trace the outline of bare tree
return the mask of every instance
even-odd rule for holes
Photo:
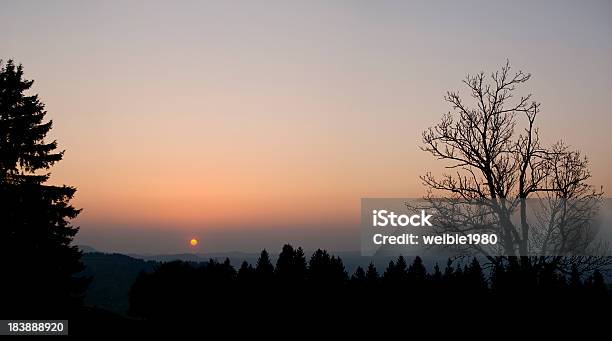
[[[564,271],[569,263],[583,265],[581,269],[588,271],[609,263],[609,257],[581,257],[602,250],[593,248],[596,238],[591,220],[596,213],[604,192],[595,190],[587,183],[591,176],[587,158],[560,142],[547,149],[542,145],[535,122],[540,110],[540,104],[533,100],[531,93],[519,97],[516,93],[532,76],[521,71],[513,72],[507,61],[502,68],[488,76],[481,72],[474,76],[468,75],[463,82],[467,87],[473,104],[469,106],[457,92],[447,92],[445,99],[452,109],[440,122],[423,133],[423,150],[446,162],[446,168],[452,171],[437,178],[429,172],[421,178],[428,191],[427,198],[446,220],[438,225],[442,230],[460,233],[495,232],[501,240],[496,247],[502,250],[487,249],[473,244],[470,249],[486,256],[495,264],[511,258],[530,266],[552,264]],[[529,211],[528,198],[538,198],[538,203],[546,205],[535,213]],[[459,201],[479,204],[474,206],[458,204]],[[440,197],[452,200],[441,201]]]

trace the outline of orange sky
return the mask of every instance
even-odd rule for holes
[[[585,152],[592,162],[593,184],[612,188],[612,158],[608,149],[612,119],[609,107],[609,80],[612,76],[611,9],[609,3],[584,5],[558,2],[504,6],[508,15],[498,16],[499,7],[483,2],[475,6],[455,4],[362,3],[284,2],[249,3],[161,2],[82,3],[78,2],[31,3],[26,1],[4,5],[0,18],[2,58],[13,58],[24,64],[27,77],[32,78],[55,124],[53,135],[66,150],[65,159],[53,169],[53,181],[77,186],[76,205],[85,209],[79,220],[82,242],[95,245],[101,235],[89,231],[120,229],[124,226],[169,226],[186,234],[229,229],[256,229],[266,226],[296,228],[304,225],[348,229],[358,222],[360,197],[392,196],[413,197],[423,193],[418,176],[429,170],[440,171],[440,165],[418,149],[421,133],[449,109],[442,100],[445,91],[459,89],[466,73],[497,69],[508,57],[514,66],[534,74],[527,88],[543,104],[540,125],[545,144],[561,139]]]

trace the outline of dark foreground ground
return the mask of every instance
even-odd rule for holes
[[[425,333],[433,338],[443,335],[489,338],[502,335],[532,338],[537,335],[543,335],[548,339],[556,336],[578,334],[581,339],[592,333],[607,335],[611,316],[610,302],[592,305],[579,302],[542,302],[534,301],[472,302],[468,300],[444,302],[433,300],[408,304],[404,301],[386,304],[369,304],[340,307],[326,305],[319,302],[306,308],[292,305],[238,307],[234,306],[218,311],[200,312],[193,311],[181,312],[175,317],[153,320],[135,319],[95,308],[83,308],[70,319],[70,335],[85,337],[158,337],[162,335],[172,335],[176,337],[196,336],[202,339],[223,339],[248,335],[249,338],[270,337],[307,337],[311,339],[326,339],[333,335],[378,338],[384,335],[400,335],[404,339],[413,339],[413,335]]]

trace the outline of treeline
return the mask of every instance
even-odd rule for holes
[[[604,278],[598,270],[583,279],[576,269],[567,275],[553,271],[527,271],[511,264],[484,269],[476,257],[463,264],[456,264],[450,260],[441,267],[438,263],[428,272],[421,258],[416,256],[410,265],[402,255],[391,261],[384,270],[378,270],[372,262],[366,268],[358,267],[353,274],[348,274],[341,258],[331,255],[326,250],[316,250],[308,260],[302,249],[285,245],[274,265],[268,252],[263,250],[256,264],[252,265],[244,261],[237,270],[227,258],[223,263],[213,260],[203,263],[176,261],[161,264],[152,272],[141,272],[130,290],[130,315],[150,319],[168,319],[210,310],[221,312],[237,309],[244,313],[258,314],[269,309],[282,309],[289,306],[294,307],[346,311],[357,308],[380,308],[418,302],[479,302],[524,299],[608,303],[608,294]]]

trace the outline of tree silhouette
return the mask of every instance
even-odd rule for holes
[[[309,261],[308,274],[308,280],[315,284],[322,284],[326,283],[329,285],[334,285],[336,286],[344,283],[349,278],[346,272],[342,261],[339,257],[331,256],[324,250],[319,249],[314,252]]]
[[[597,297],[604,298],[608,296],[608,292],[603,275],[602,274],[599,270],[595,270],[592,275],[591,282],[592,280],[591,288],[592,294]]]
[[[256,265],[254,274],[256,278],[259,283],[271,282],[273,278],[274,272],[274,267],[271,262],[268,252],[264,249],[261,253]]]
[[[361,285],[363,285],[366,281],[366,274],[362,267],[360,266],[358,266],[354,273],[351,277],[351,281],[354,283]]]
[[[375,284],[380,280],[379,275],[377,270],[375,266],[372,262],[370,262],[367,268],[366,275],[366,279],[368,283]]]
[[[465,272],[466,280],[469,289],[472,293],[477,294],[485,293],[488,289],[488,285],[484,274],[479,262],[475,256]]]
[[[577,294],[583,287],[583,282],[582,282],[580,273],[577,266],[573,265],[571,269],[569,280],[569,287],[571,291],[575,294]]]
[[[454,272],[453,263],[451,259],[450,258],[447,260],[447,264],[444,271],[443,278],[444,281],[448,282],[452,281],[453,275],[454,277]]]
[[[532,94],[518,95],[519,88],[529,81],[532,76],[521,71],[512,73],[509,62],[488,77],[482,72],[474,76],[468,75],[464,81],[473,104],[472,106],[456,92],[448,92],[444,99],[452,108],[438,124],[424,132],[422,149],[445,163],[452,172],[438,177],[428,173],[421,178],[429,193],[425,198],[438,213],[437,227],[440,232],[465,233],[495,233],[499,238],[499,245],[492,246],[472,245],[455,247],[460,253],[484,255],[493,265],[500,266],[509,262],[519,262],[524,279],[534,280],[534,275],[548,264],[553,264],[556,271],[569,272],[574,264],[582,274],[611,264],[612,258],[605,256],[604,245],[594,237],[592,221],[599,208],[603,193],[594,189],[588,182],[591,177],[588,160],[579,152],[560,142],[546,148],[540,141],[536,120],[540,111],[540,103],[532,100]],[[530,198],[539,198],[538,219],[529,218],[529,208],[526,201]],[[480,203],[479,207],[471,205],[462,206],[457,202]],[[452,202],[435,200],[441,197],[456,199]],[[582,255],[595,255],[591,257],[579,257]]]
[[[431,277],[430,277],[432,281],[437,283],[442,281],[442,273],[440,269],[439,264],[436,262],[433,269],[434,269],[434,271],[431,275]]]
[[[58,151],[56,141],[48,142],[44,140],[52,127],[52,121],[45,121],[45,107],[36,94],[28,95],[34,81],[23,79],[23,67],[9,60],[5,63],[0,61],[0,244],[2,268],[5,274],[2,281],[1,288],[8,298],[2,305],[3,309],[28,312],[30,317],[35,312],[61,312],[79,303],[88,280],[73,277],[84,268],[80,261],[81,253],[71,242],[79,229],[68,222],[81,212],[69,203],[77,189],[67,186],[56,186],[47,184],[50,174],[49,169],[63,157],[63,151]]]
[[[253,280],[255,270],[254,269],[248,262],[244,261],[243,261],[237,273],[237,277],[238,281],[245,283],[251,283]]]
[[[374,288],[368,281],[366,275],[366,271],[359,265],[355,270],[349,281],[349,285],[347,289],[351,292],[346,294],[351,296],[358,295],[365,295],[369,294],[369,289]]]
[[[296,283],[305,279],[307,269],[306,262],[302,248],[294,249],[290,244],[284,245],[276,263],[275,274],[280,281],[283,282]]]
[[[396,261],[390,261],[388,266],[386,270],[383,275],[383,280],[386,284],[394,286],[405,285],[409,277],[407,271],[407,264],[404,257],[401,254]]]
[[[436,262],[433,268],[433,272],[427,276],[427,280],[429,283],[429,288],[431,292],[435,295],[435,294],[439,294],[443,295],[445,287],[444,286],[443,278],[443,274],[438,263]]]
[[[295,250],[294,255],[294,270],[293,272],[295,276],[296,280],[303,281],[306,279],[307,273],[307,263],[304,251],[301,247],[299,247]]]
[[[421,283],[425,282],[427,271],[420,256],[416,256],[413,262],[408,269],[407,273],[410,280],[415,282],[416,283]]]
[[[507,285],[507,276],[505,267],[503,263],[500,263],[492,268],[491,277],[490,279],[491,283],[491,287],[492,291],[496,293],[500,293],[504,292],[508,290]]]

